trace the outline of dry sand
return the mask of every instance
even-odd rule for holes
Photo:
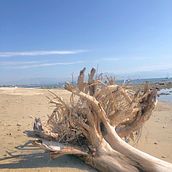
[[[0,156],[0,171],[44,171],[71,171],[75,172],[80,171],[96,171],[90,167],[86,165],[81,161],[75,157],[71,156],[67,156],[61,157],[55,160],[50,160],[47,154],[44,153],[40,150],[19,150],[14,147],[22,145],[28,141],[29,139],[23,132],[27,130],[32,130],[33,122],[35,116],[40,117],[45,120],[47,116],[47,114],[51,114],[53,108],[48,104],[48,100],[46,96],[50,95],[46,89],[6,88],[0,88]],[[172,163],[172,105],[164,102],[159,102],[150,119],[145,125],[142,130],[142,134],[140,139],[138,143],[132,144],[137,148],[157,157]],[[64,90],[54,89],[53,91],[64,98],[64,99],[68,99],[69,93]],[[13,156],[12,158],[10,154]]]

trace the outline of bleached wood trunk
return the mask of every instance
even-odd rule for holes
[[[65,84],[65,89],[71,92],[72,94],[70,101],[70,105],[66,104],[62,99],[53,93],[53,100],[50,102],[56,105],[56,107],[45,125],[42,126],[41,121],[37,119],[35,122],[34,129],[35,135],[44,139],[32,142],[33,144],[49,151],[52,158],[56,158],[65,154],[73,154],[78,156],[93,167],[103,172],[137,172],[141,171],[150,172],[172,172],[172,164],[161,160],[137,149],[125,142],[123,138],[133,138],[134,132],[138,131],[149,118],[153,109],[154,109],[156,102],[156,91],[153,89],[149,89],[148,85],[145,86],[143,91],[134,92],[126,89],[125,86],[116,85],[112,78],[108,78],[109,84],[105,84],[98,80],[94,80],[95,69],[92,69],[89,75],[88,83],[84,82],[84,77],[85,67],[80,73],[78,80],[77,87],[70,84]],[[78,98],[75,100],[75,95]]]

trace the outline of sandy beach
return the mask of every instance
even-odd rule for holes
[[[50,160],[47,154],[42,152],[41,150],[20,150],[16,148],[26,143],[30,139],[23,133],[27,130],[32,130],[33,122],[35,117],[41,117],[41,119],[46,120],[48,114],[51,114],[53,107],[50,106],[49,101],[46,96],[50,96],[49,92],[45,89],[7,88],[0,88],[0,155],[0,170],[9,171],[32,171],[30,170],[39,171],[88,171],[90,172],[95,170],[85,164],[77,158],[72,156],[67,156],[61,157],[55,160]],[[158,102],[157,106],[152,115],[150,119],[145,125],[142,130],[142,134],[140,139],[137,143],[131,144],[135,147],[159,158],[167,161],[172,163],[172,104],[165,102]],[[67,91],[58,89],[51,90],[56,93],[60,96],[67,100],[70,95]]]

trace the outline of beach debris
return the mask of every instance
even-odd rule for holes
[[[21,124],[17,123],[17,126],[21,126]]]
[[[161,92],[163,93],[159,93],[158,96],[165,95],[170,95],[170,93],[166,92]]]
[[[33,119],[34,117],[32,115],[28,115],[30,116],[28,117]]]
[[[161,158],[166,158],[166,156],[162,155]]]
[[[55,107],[51,115],[48,116],[48,120],[43,123],[40,118],[35,118],[33,130],[30,136],[39,138],[32,142],[33,144],[49,152],[51,157],[53,159],[66,154],[73,154],[79,157],[88,164],[89,164],[98,170],[103,172],[106,171],[112,172],[116,171],[121,172],[136,172],[143,171],[160,172],[164,171],[168,172],[172,172],[172,164],[166,162],[143,152],[133,147],[124,141],[129,142],[130,139],[134,141],[138,139],[143,125],[149,119],[156,104],[156,100],[157,90],[149,87],[148,82],[142,90],[133,90],[123,83],[122,85],[118,85],[112,77],[103,77],[103,75],[99,76],[93,67],[88,75],[88,81],[85,80],[85,74],[86,68],[83,68],[80,72],[76,85],[68,83],[66,83],[64,88],[71,93],[70,103],[66,103],[63,99],[51,91],[49,91],[51,96],[50,101]]]
[[[11,131],[10,133],[5,134],[11,136],[12,135]]]

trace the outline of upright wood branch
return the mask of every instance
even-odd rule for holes
[[[134,172],[143,171],[153,172],[172,171],[172,165],[168,163],[136,149],[129,145],[125,140],[134,139],[136,138],[138,133],[144,124],[150,117],[156,103],[156,90],[149,88],[148,84],[146,84],[144,89],[136,92],[126,87],[125,84],[118,86],[112,77],[97,77],[102,80],[95,80],[95,76],[96,70],[93,68],[88,75],[88,83],[84,79],[86,69],[84,67],[80,72],[76,86],[68,83],[65,85],[65,89],[72,93],[70,100],[70,104],[66,104],[60,97],[51,92],[53,98],[51,101],[56,107],[48,118],[47,123],[43,124],[41,123],[40,119],[35,119],[34,132],[35,136],[39,137],[39,140],[33,142],[33,144],[49,151],[52,158],[56,158],[65,154],[73,154],[79,157],[92,166],[100,171]]]

